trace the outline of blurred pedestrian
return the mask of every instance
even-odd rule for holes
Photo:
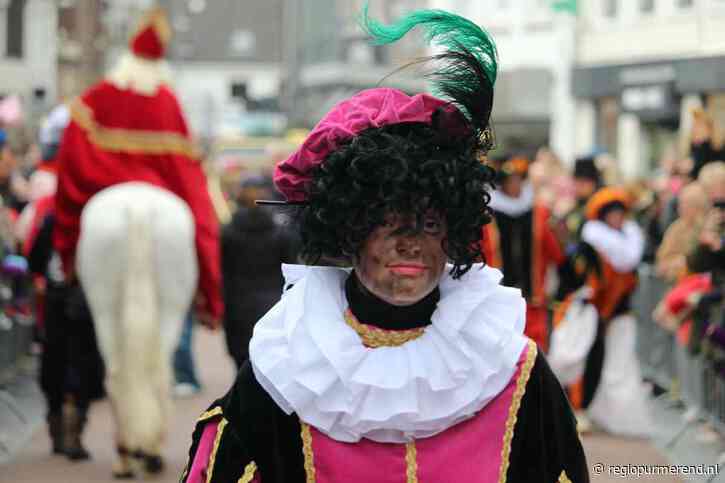
[[[521,289],[527,301],[526,326],[525,334],[538,343],[542,350],[546,351],[548,346],[548,300],[546,288],[546,279],[548,268],[557,268],[564,260],[563,250],[553,230],[550,210],[542,204],[535,201],[532,187],[527,179],[529,163],[525,157],[513,156],[498,166],[498,186],[491,196],[491,206],[495,220],[484,227],[482,241],[483,251],[487,265],[500,269],[503,273],[503,284]]]
[[[725,159],[725,141],[723,137],[722,129],[710,113],[701,108],[696,108],[692,110],[692,126],[690,134],[690,155],[693,160],[693,164],[691,174],[692,179],[698,179],[701,169],[708,163]]]
[[[17,127],[12,127],[4,130],[0,128],[0,197],[2,197],[4,206],[12,211],[16,217],[20,212],[27,202],[28,194],[28,181],[21,175],[19,168],[20,161],[25,157],[28,147],[23,130]]]
[[[85,460],[91,456],[82,442],[88,411],[92,400],[103,396],[104,366],[98,350],[93,322],[82,290],[77,284],[69,283],[61,269],[60,259],[52,244],[53,232],[55,228],[54,197],[56,186],[56,154],[69,118],[67,108],[62,105],[53,110],[41,127],[40,139],[43,150],[43,161],[31,178],[31,202],[26,206],[18,223],[22,228],[15,231],[21,233],[24,253],[28,258],[36,289],[36,315],[42,327],[43,352],[41,359],[40,382],[48,407],[47,420],[53,453],[66,455],[70,460]]]
[[[50,205],[43,199],[54,196],[57,188],[57,162],[56,158],[63,134],[70,120],[70,113],[66,104],[61,104],[53,109],[41,125],[39,136],[42,156],[39,163],[29,177],[28,194],[28,203],[21,212],[15,227],[15,232],[20,243],[25,244],[32,233],[37,232],[45,215],[45,209]],[[23,250],[27,252],[27,247]]]
[[[277,223],[273,213],[266,207],[256,206],[255,200],[272,198],[269,178],[254,176],[242,180],[237,201],[238,207],[230,223],[223,228],[221,244],[223,284],[225,307],[224,327],[228,351],[238,368],[248,359],[248,347],[255,323],[278,301],[283,287],[281,263],[296,263],[295,239],[288,227]]]
[[[46,214],[29,250],[29,265],[32,273],[43,278],[42,290],[43,302],[39,308],[43,321],[43,351],[41,360],[40,383],[48,406],[47,421],[53,454],[63,454],[75,461],[88,459],[90,455],[81,441],[86,426],[88,411],[92,401],[103,396],[104,365],[98,350],[93,322],[83,291],[78,284],[71,283],[65,278],[58,253],[53,249],[52,238],[55,227],[55,217],[51,212]]]
[[[559,227],[558,232],[567,253],[571,252],[580,240],[581,231],[582,227],[586,220],[585,211],[586,204],[593,195],[602,185],[602,176],[595,162],[594,156],[588,156],[576,159],[572,176],[573,177],[575,204],[563,217],[562,223]]]
[[[674,283],[688,272],[686,260],[687,256],[694,248],[703,224],[705,215],[708,211],[709,201],[706,191],[700,183],[695,182],[684,187],[679,195],[678,208],[679,217],[667,230],[656,254],[656,267],[657,273],[670,283]]]
[[[725,161],[716,161],[708,164],[701,169],[698,180],[707,194],[711,207],[706,214],[702,229],[694,248],[687,257],[687,268],[694,273],[704,273],[708,272],[712,274],[715,286],[725,282]]]
[[[570,394],[583,430],[589,425],[589,417],[602,428],[615,434],[642,436],[648,435],[651,429],[646,391],[642,385],[639,366],[635,349],[636,323],[631,313],[631,298],[637,286],[636,272],[644,251],[644,236],[637,224],[630,219],[631,199],[626,190],[610,187],[599,190],[590,198],[585,210],[587,220],[581,230],[581,241],[574,255],[569,258],[562,284],[566,286],[566,293],[571,294],[586,285],[591,291],[590,299],[599,316],[597,334],[586,361],[582,382],[570,388]]]
[[[555,217],[563,217],[573,206],[575,201],[573,180],[556,154],[549,147],[542,147],[537,151],[536,156],[529,170],[529,175],[537,201],[547,207]]]

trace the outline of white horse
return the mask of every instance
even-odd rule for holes
[[[172,406],[171,396],[172,376],[171,358],[179,337],[184,317],[190,307],[197,284],[198,270],[194,239],[195,225],[190,209],[184,201],[167,190],[146,183],[132,182],[112,186],[94,195],[83,210],[76,268],[93,316],[99,347],[106,365],[106,383],[115,418],[118,458],[113,470],[115,477],[132,477],[139,462],[152,474],[164,469],[160,453]]]

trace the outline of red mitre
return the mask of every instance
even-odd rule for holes
[[[129,48],[136,56],[153,61],[158,60],[164,56],[166,49],[171,37],[172,31],[167,15],[163,9],[156,7],[147,12],[142,19],[135,33],[131,38],[129,44]]]

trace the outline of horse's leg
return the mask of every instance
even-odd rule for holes
[[[106,203],[90,203],[82,218],[82,228],[77,251],[77,272],[87,298],[93,317],[98,346],[106,367],[106,386],[114,417],[118,456],[113,468],[113,475],[118,478],[129,478],[134,476],[131,454],[132,442],[128,433],[128,427],[124,422],[123,400],[126,395],[126,385],[124,370],[124,352],[126,345],[121,328],[121,300],[123,276],[126,264],[123,238],[127,229],[123,213],[115,206],[108,207]]]
[[[154,375],[155,392],[158,398],[162,416],[162,422],[154,446],[144,449],[149,456],[147,460],[147,470],[152,471],[162,464],[161,448],[173,409],[171,394],[173,379],[171,363],[174,349],[178,343],[184,318],[189,308],[197,282],[197,266],[194,242],[194,230],[193,219],[187,207],[178,200],[171,198],[155,204],[154,229],[154,260],[160,342],[160,351],[163,355],[160,365]]]

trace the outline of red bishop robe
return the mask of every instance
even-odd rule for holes
[[[61,255],[66,272],[71,273],[79,234],[81,211],[88,200],[99,191],[112,185],[133,181],[142,181],[167,189],[186,201],[192,211],[196,225],[196,244],[200,272],[199,289],[205,301],[203,309],[216,318],[222,317],[223,307],[220,292],[220,260],[218,234],[218,223],[207,188],[207,181],[192,141],[182,112],[176,97],[170,89],[162,85],[153,96],[142,95],[131,90],[121,89],[106,81],[101,81],[73,102],[71,108],[71,121],[64,134],[58,157],[59,178],[56,199],[57,228],[54,232],[54,245]]]

